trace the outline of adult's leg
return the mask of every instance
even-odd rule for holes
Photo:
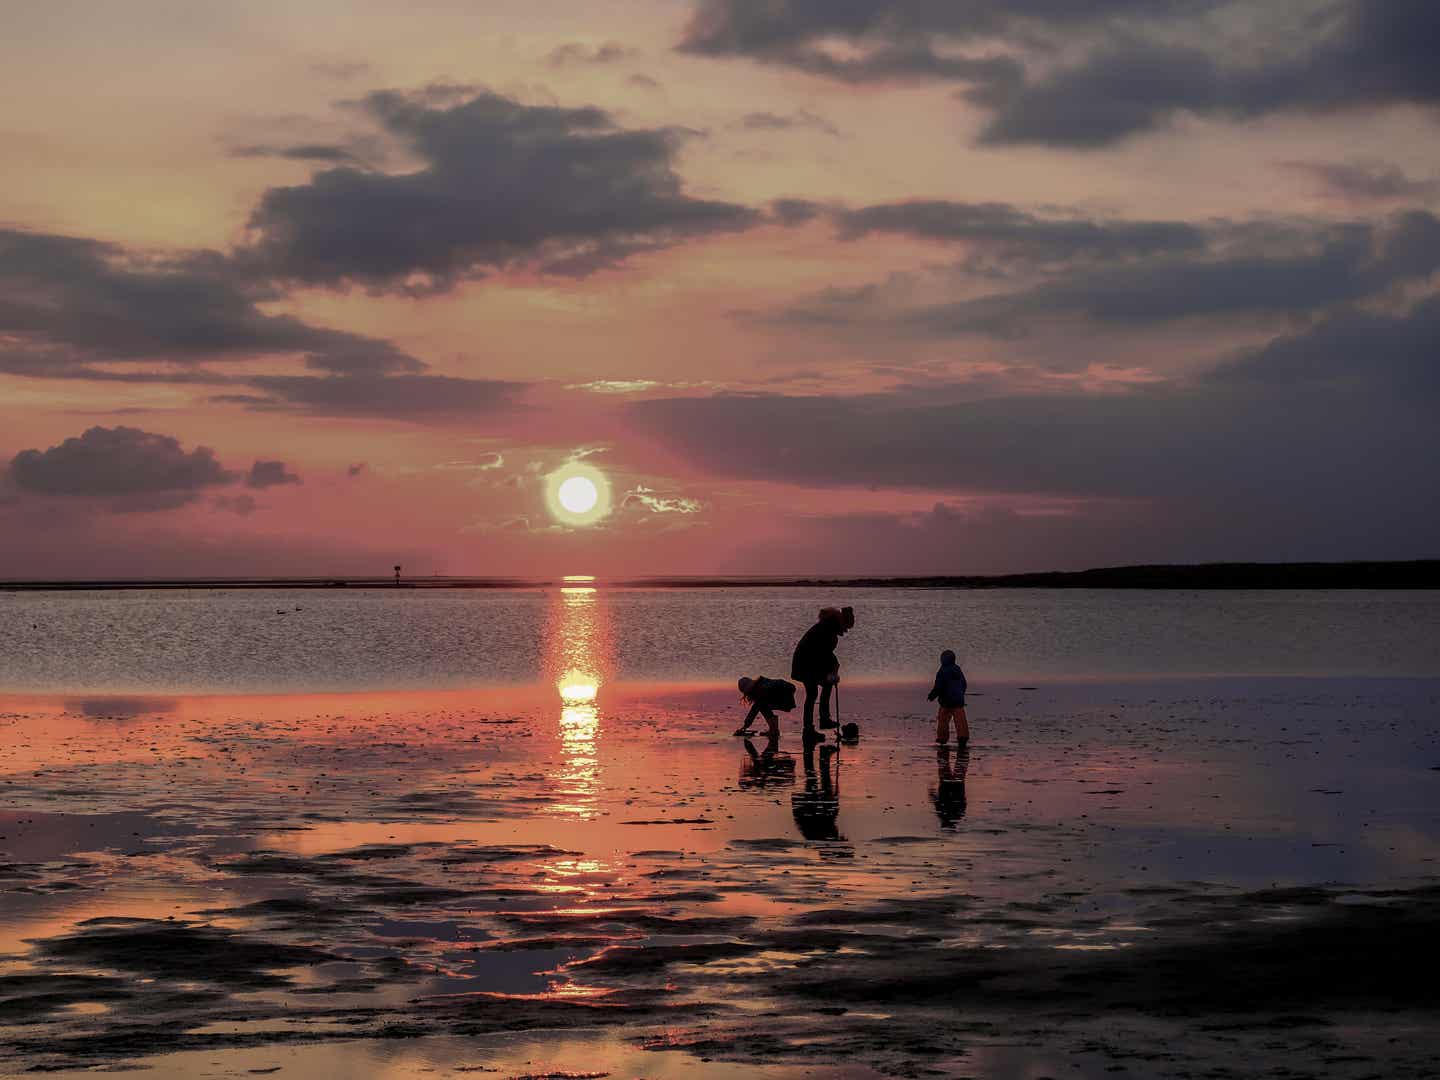
[[[828,681],[820,688],[819,699],[819,713],[822,724],[828,725],[831,718],[830,701],[834,684]]]
[[[942,744],[948,743],[949,731],[950,710],[942,705],[937,707],[936,722],[936,731],[935,742]]]
[[[966,713],[965,707],[962,706],[954,711],[956,729],[957,741],[963,742],[968,741],[969,735],[968,719]]]
[[[819,687],[815,682],[807,681],[803,683],[805,694],[803,709],[803,725],[805,730],[813,730],[814,724],[814,710]]]

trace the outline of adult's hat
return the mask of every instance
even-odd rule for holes
[[[741,677],[738,681],[738,688],[741,694],[748,696],[754,685],[754,680],[747,677]]]
[[[841,609],[833,607],[824,607],[819,610],[818,617],[822,621],[828,621],[843,622],[843,614]]]

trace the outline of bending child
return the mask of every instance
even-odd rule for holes
[[[732,734],[739,736],[748,736],[752,734],[751,727],[757,715],[763,715],[767,722],[767,736],[773,739],[779,737],[779,725],[775,710],[789,711],[795,708],[795,686],[786,680],[761,677],[753,678],[742,677],[737,681],[742,700],[750,704],[751,708],[742,726]]]
[[[927,700],[939,702],[936,720],[936,743],[942,745],[948,744],[950,722],[954,721],[957,745],[963,747],[968,746],[969,730],[965,708],[966,678],[956,659],[956,654],[951,650],[946,650],[941,654],[940,666]]]

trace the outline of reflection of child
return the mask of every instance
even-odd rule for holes
[[[773,734],[767,737],[763,751],[757,751],[754,743],[747,738],[744,744],[746,755],[740,771],[739,784],[741,788],[762,788],[770,784],[793,783],[795,778],[795,761],[789,755],[780,753],[778,737]]]
[[[738,736],[751,735],[751,727],[757,715],[763,715],[767,722],[769,738],[779,737],[779,724],[774,710],[789,711],[795,708],[795,685],[785,680],[761,677],[752,679],[742,677],[737,681],[742,700],[750,704],[751,708],[742,726],[733,733]]]
[[[966,677],[956,661],[955,652],[946,649],[941,655],[940,666],[927,700],[939,702],[936,720],[936,741],[939,745],[948,743],[950,722],[954,721],[957,745],[962,747],[968,744],[969,733],[968,722],[965,709]]]

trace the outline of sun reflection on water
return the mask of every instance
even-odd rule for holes
[[[594,579],[566,578],[567,584],[556,592],[547,629],[548,672],[552,672],[561,704],[558,729],[562,759],[554,779],[556,800],[548,807],[552,813],[589,819],[595,817],[600,774],[597,741],[601,733],[602,717],[599,701],[605,667],[606,624],[596,588],[578,582]]]

